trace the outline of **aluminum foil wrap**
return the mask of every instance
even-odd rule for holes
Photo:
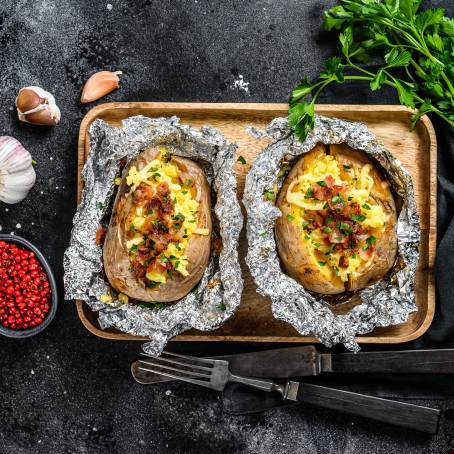
[[[191,328],[206,331],[218,328],[232,315],[239,304],[243,285],[238,257],[238,242],[243,220],[236,194],[236,178],[234,173],[235,145],[231,144],[215,129],[206,126],[199,130],[180,124],[177,117],[151,119],[140,115],[124,120],[121,128],[111,126],[101,120],[96,120],[90,128],[90,152],[83,171],[84,187],[81,200],[74,217],[70,245],[64,255],[64,276],[65,298],[83,300],[95,311],[99,311],[99,322],[102,329],[113,327],[123,332],[138,336],[149,336],[151,340],[143,346],[144,350],[153,355],[159,355],[172,337]],[[116,187],[113,180],[120,175],[121,161],[134,159],[143,148],[158,144],[169,146],[175,154],[196,160],[203,168],[211,188],[214,211],[219,222],[219,234],[222,239],[222,250],[218,258],[213,254],[200,282],[190,293],[180,300],[161,308],[151,308],[129,303],[123,304],[118,300],[117,295],[103,276],[102,247],[97,245],[95,239],[98,226],[108,224]],[[110,295],[113,302],[105,303],[99,299],[104,295]]]
[[[260,293],[271,298],[274,316],[291,324],[300,334],[316,336],[327,347],[342,342],[349,350],[358,351],[359,347],[354,339],[356,335],[370,332],[375,328],[405,323],[411,313],[417,310],[415,302],[414,283],[419,256],[420,227],[414,195],[413,183],[409,174],[399,161],[387,150],[363,124],[350,122],[344,120],[317,116],[315,127],[303,143],[299,142],[288,128],[287,120],[283,118],[274,119],[265,132],[250,130],[255,137],[272,137],[274,141],[259,154],[247,176],[243,201],[247,211],[247,235],[249,247],[246,260]],[[263,192],[276,186],[280,189],[285,177],[279,174],[282,160],[291,161],[310,150],[319,142],[326,144],[346,143],[351,147],[362,151],[381,164],[401,203],[397,224],[398,256],[396,263],[390,273],[377,283],[358,292],[361,302],[344,315],[335,314],[326,298],[310,293],[282,271],[277,253],[273,230],[276,218],[281,216],[281,211],[271,202],[264,199]]]

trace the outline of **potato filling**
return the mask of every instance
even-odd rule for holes
[[[309,247],[314,263],[318,264],[322,273],[329,278],[334,274],[344,282],[360,274],[358,271],[372,260],[375,251],[376,237],[384,230],[387,219],[383,206],[370,195],[375,181],[369,174],[373,166],[366,164],[360,169],[348,163],[340,164],[333,155],[324,155],[315,161],[310,168],[291,183],[285,196],[291,207],[291,211],[287,216],[287,220],[301,227],[301,238]]]
[[[129,253],[130,269],[139,281],[143,283],[147,288],[154,288],[165,282],[176,272],[186,277],[189,273],[187,269],[188,261],[185,252],[191,236],[196,234],[209,235],[209,229],[198,226],[199,203],[196,199],[197,191],[195,183],[183,173],[173,160],[171,152],[164,147],[161,147],[159,156],[141,169],[132,166],[129,171],[125,182],[131,186],[130,190],[133,198],[133,207],[126,220],[126,247]]]

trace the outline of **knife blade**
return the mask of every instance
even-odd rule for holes
[[[339,353],[341,354],[320,353],[313,345],[268,350],[256,352],[235,354],[215,357],[230,361],[230,369],[232,373],[260,378],[283,378],[313,376],[322,373],[438,373],[446,374],[454,373],[454,349],[412,350],[403,351],[381,352]],[[133,363],[130,368],[134,377],[140,384],[152,384],[171,380],[154,374],[139,371],[137,363]]]

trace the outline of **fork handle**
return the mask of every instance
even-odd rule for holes
[[[280,387],[282,394],[284,387],[276,384],[272,381],[264,379],[256,379],[254,378],[235,375],[230,373],[229,381],[243,384],[260,390],[268,392],[275,391],[280,391]]]
[[[437,433],[440,414],[440,410],[381,398],[316,385],[307,383],[301,383],[289,381],[286,388],[291,391],[287,394],[287,399],[293,400],[335,410],[354,415],[357,415],[403,427],[409,428],[431,434]]]

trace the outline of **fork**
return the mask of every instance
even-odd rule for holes
[[[268,392],[277,392],[285,399],[310,404],[372,419],[433,434],[437,432],[440,415],[440,411],[436,409],[400,402],[312,384],[288,380],[284,383],[278,383],[272,380],[240,376],[229,372],[229,361],[189,356],[166,351],[159,357],[153,357],[144,353],[142,355],[147,356],[147,360],[140,360],[139,369],[208,388],[218,391],[223,391],[228,382],[235,382]]]

